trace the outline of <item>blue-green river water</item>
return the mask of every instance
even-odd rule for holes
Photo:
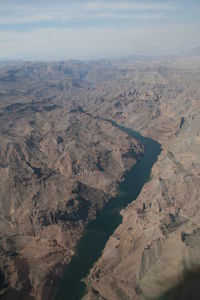
[[[79,242],[76,249],[76,253],[67,267],[62,278],[58,285],[55,300],[78,300],[82,298],[86,291],[86,287],[82,279],[86,277],[93,265],[98,259],[100,257],[105,245],[109,238],[122,221],[120,211],[137,198],[144,184],[149,181],[152,167],[157,160],[158,156],[161,152],[161,145],[149,138],[144,137],[138,133],[128,128],[123,127],[111,121],[112,124],[132,137],[144,144],[145,148],[145,152],[141,159],[132,167],[132,169],[125,174],[124,179],[119,186],[117,196],[111,199],[99,213],[96,219],[88,224],[86,228],[83,236]]]

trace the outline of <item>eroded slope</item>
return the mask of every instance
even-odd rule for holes
[[[200,219],[199,207],[200,187],[200,155],[199,151],[200,143],[200,112],[199,101],[200,97],[199,82],[199,70],[174,69],[171,64],[162,74],[158,68],[156,72],[157,84],[153,79],[153,68],[143,73],[147,79],[143,88],[139,91],[140,95],[146,85],[146,96],[139,96],[135,92],[133,101],[128,101],[129,94],[125,93],[117,106],[107,107],[107,112],[120,122],[133,128],[137,128],[146,134],[161,142],[163,151],[158,161],[153,168],[151,181],[145,185],[138,199],[129,206],[122,212],[123,222],[108,242],[102,256],[92,270],[88,279],[89,292],[85,299],[156,299],[175,287],[166,297],[173,299],[199,299],[199,281],[198,277],[200,264],[199,257],[199,241]],[[191,275],[197,273],[195,282],[188,279]],[[177,287],[181,282],[185,282],[183,286]]]
[[[57,86],[61,79],[56,77],[56,72],[51,65],[49,73],[47,65],[43,75],[43,65],[38,66],[24,65],[16,74],[12,68],[3,72],[1,84],[2,92],[0,130],[0,204],[1,208],[0,219],[0,240],[1,258],[0,262],[1,276],[1,292],[5,299],[49,299],[52,295],[52,288],[72,256],[75,243],[80,237],[87,222],[95,217],[97,210],[101,209],[110,196],[115,193],[117,184],[126,170],[130,168],[136,161],[136,157],[142,155],[143,147],[133,139],[104,120],[98,120],[78,107],[74,110],[58,101],[63,95],[62,90],[55,90],[57,100],[47,99],[46,93],[51,95],[51,90],[47,91],[46,84],[55,79]],[[40,91],[39,96],[35,90],[36,86]],[[73,106],[72,100],[69,105]],[[18,96],[23,98],[18,100]]]

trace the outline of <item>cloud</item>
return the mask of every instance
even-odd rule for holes
[[[94,13],[91,18],[94,19],[105,19],[103,18],[110,19],[121,19],[126,20],[130,19],[139,20],[155,20],[167,18],[167,15],[163,13],[153,13],[149,12],[145,13],[129,14],[128,15],[124,13],[118,13],[118,14],[111,12],[96,12],[98,13]]]
[[[184,48],[192,47],[197,45],[199,41],[198,33],[195,31],[193,26],[167,26],[163,27],[151,26],[139,28],[131,28],[127,30],[122,30],[102,28],[62,29],[49,28],[33,30],[29,32],[0,31],[0,38],[1,47],[0,52],[0,59],[11,59],[15,58],[37,60],[35,59],[48,60],[90,58],[124,56],[138,53],[145,54],[156,54],[170,51],[174,49],[178,50]]]
[[[94,57],[103,57],[127,55],[135,53],[145,53],[166,52],[171,50],[196,46],[200,43],[198,34],[199,30],[199,10],[193,7],[189,4],[180,8],[180,1],[164,0],[142,0],[138,1],[122,0],[109,0],[105,1],[101,0],[60,0],[56,1],[50,0],[7,0],[1,2],[0,19],[0,59],[11,59],[15,58],[28,59],[44,59],[42,60]]]
[[[140,20],[142,15],[148,17],[148,16],[152,19],[163,15],[163,12],[168,12],[176,9],[175,5],[169,4],[168,2],[164,2],[126,1],[85,1],[51,2],[41,1],[34,4],[30,2],[22,3],[23,2],[17,4],[8,2],[6,5],[5,1],[1,6],[0,19],[0,25],[22,24],[27,23],[31,24],[42,23],[51,23],[67,21],[81,21],[98,18],[128,18],[134,17]]]
[[[8,16],[4,17],[4,16],[0,18],[0,24],[3,25],[15,24],[34,23],[49,22],[58,20],[61,21],[65,21],[71,18],[65,14],[61,13],[41,13],[37,12],[39,13],[34,14],[18,16],[14,15],[15,16]]]
[[[173,5],[169,3],[157,2],[158,3],[139,1],[126,1],[128,2],[122,1],[118,2],[102,1],[94,1],[90,2],[86,2],[83,6],[88,10],[94,11],[111,10],[122,10],[120,11],[129,10],[127,11],[134,10],[173,10],[177,8]]]
[[[51,5],[48,7],[42,3],[39,4],[35,6],[26,4],[20,4],[18,5],[14,4],[2,5],[0,13],[0,24],[3,25],[16,24],[33,23],[50,22],[67,20],[69,17],[66,6],[63,7],[63,8],[58,5]]]

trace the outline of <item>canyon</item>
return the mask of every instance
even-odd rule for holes
[[[199,104],[200,94],[200,55],[198,51],[184,55],[152,58],[148,57],[130,57],[118,59],[81,62],[76,61],[44,63],[40,62],[8,64],[0,66],[0,198],[0,292],[2,299],[51,299],[54,294],[58,281],[73,256],[77,242],[82,235],[86,226],[116,193],[119,184],[128,170],[143,156],[145,149],[143,144],[110,123],[107,119],[116,121],[120,125],[130,128],[160,143],[162,147],[162,152],[152,169],[151,178],[144,186],[138,197],[121,212],[123,221],[109,239],[103,251],[102,255],[94,265],[85,281],[87,285],[87,293],[83,299],[157,299],[161,297],[175,297],[177,291],[173,290],[191,275],[199,274],[199,243],[200,217],[199,210],[200,180],[200,108]]]

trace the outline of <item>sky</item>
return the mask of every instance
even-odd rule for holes
[[[200,0],[136,0],[132,1],[128,0],[72,0],[0,0],[0,60],[54,60],[77,59],[90,59],[125,56],[137,54],[156,55],[184,51],[200,46]]]

